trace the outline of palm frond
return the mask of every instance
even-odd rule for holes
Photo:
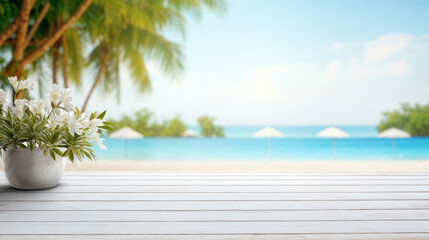
[[[75,84],[76,86],[80,87],[82,83],[81,78],[83,69],[86,67],[86,61],[84,55],[83,56],[85,49],[85,45],[82,41],[82,37],[78,30],[74,29],[68,29],[64,35],[68,49],[70,49],[68,52],[68,57],[69,65],[68,73],[71,79],[71,82]]]
[[[141,92],[150,90],[151,86],[151,84],[147,70],[145,62],[142,55],[137,51],[135,51],[131,49],[126,48],[124,51],[123,57],[125,60],[131,76],[138,88]]]

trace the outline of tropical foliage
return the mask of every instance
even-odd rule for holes
[[[144,108],[143,110],[136,112],[131,116],[123,116],[118,120],[109,120],[112,124],[113,130],[117,130],[121,128],[126,126],[130,127],[144,135],[146,137],[182,137],[184,133],[188,128],[186,124],[178,117],[173,118],[160,121],[156,120],[154,113]],[[223,126],[215,126],[214,123],[215,118],[210,117],[206,116],[201,116],[203,117],[198,118],[198,121],[201,133],[200,135],[204,137],[224,137]]]
[[[29,80],[18,81],[16,77],[8,77],[13,89],[13,98],[11,104],[8,98],[8,94],[4,91],[0,89],[0,148],[6,150],[20,148],[32,150],[38,148],[44,150],[45,154],[49,153],[54,160],[58,156],[63,157],[67,157],[72,161],[76,158],[80,160],[86,157],[92,160],[95,159],[94,151],[91,147],[97,142],[101,149],[105,149],[100,136],[104,130],[110,130],[106,122],[102,122],[105,112],[100,113],[94,112],[89,115],[80,112],[80,110],[72,105],[69,89],[62,88],[57,85],[53,85],[52,89],[47,95],[45,99],[35,100],[16,99],[16,94],[26,89],[31,89],[35,84]]]
[[[199,16],[204,9],[220,12],[224,11],[225,7],[223,0],[131,0],[127,1],[111,0],[30,0],[14,1],[0,0],[0,66],[3,70],[0,78],[5,82],[7,76],[17,75],[19,80],[28,74],[28,69],[42,76],[52,76],[53,83],[59,83],[58,76],[62,74],[65,88],[69,86],[69,79],[77,86],[92,84],[82,110],[84,110],[95,89],[99,86],[105,93],[114,94],[119,97],[120,90],[120,64],[129,69],[130,77],[135,85],[135,89],[143,92],[150,90],[150,79],[147,69],[147,60],[158,63],[162,71],[173,77],[179,75],[183,69],[183,58],[180,46],[176,43],[165,37],[167,32],[177,32],[183,36],[185,31],[186,16],[192,15]],[[96,72],[94,81],[88,82],[82,81],[81,74],[86,69]],[[46,65],[50,65],[51,74],[46,74]],[[22,97],[20,92],[17,97]]]
[[[400,109],[383,113],[383,117],[376,129],[380,132],[384,130],[389,128],[394,127],[405,130],[413,136],[429,136],[429,105],[422,105],[416,104],[413,106],[409,104],[405,103],[401,105]]]
[[[108,121],[111,122],[114,130],[116,130],[126,126],[128,126],[141,133],[146,137],[181,137],[187,128],[184,122],[178,117],[171,119],[161,121],[163,122],[158,122],[154,116],[154,113],[146,109],[136,112],[132,117],[124,116],[116,121],[112,120]]]
[[[2,62],[2,72],[4,76],[9,76],[16,75],[20,81],[23,76],[27,75],[25,70],[31,66],[35,68],[40,67],[40,61],[46,59],[46,54],[52,52],[55,56],[55,49],[59,50],[60,43],[66,42],[64,37],[67,30],[79,26],[75,25],[91,4],[92,0],[73,1],[69,0],[57,1],[39,0],[6,1],[2,0],[0,10],[5,13],[0,15],[1,28],[0,31],[0,44],[3,61]],[[54,61],[53,66],[58,63]],[[20,92],[17,96],[20,97]]]
[[[221,126],[216,126],[214,123],[215,119],[216,118],[207,116],[203,116],[197,119],[198,122],[200,127],[200,135],[204,137],[224,137],[224,128]]]

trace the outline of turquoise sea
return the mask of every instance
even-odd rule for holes
[[[226,138],[148,138],[133,140],[128,140],[127,149],[127,159],[134,160],[175,160],[179,161],[192,160],[242,160],[263,161],[269,159],[268,144],[267,139],[252,138],[252,134],[266,126],[225,126]],[[336,126],[351,134],[351,139],[335,139],[336,160],[376,160],[429,159],[429,138],[415,137],[407,139],[395,139],[396,154],[393,155],[391,139],[382,139],[376,138],[377,132],[375,126]],[[329,126],[272,126],[284,133],[286,138],[271,139],[272,160],[333,160],[332,149],[332,144],[330,139],[315,138],[316,133]],[[124,140],[107,138],[105,142],[107,150],[103,151],[97,150],[97,155],[100,160],[115,160],[124,159]],[[189,127],[194,131],[199,132],[197,127]]]

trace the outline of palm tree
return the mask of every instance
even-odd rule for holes
[[[178,75],[183,71],[182,56],[181,50],[179,45],[165,38],[161,33],[169,28],[177,30],[183,35],[185,22],[184,13],[188,11],[198,15],[204,7],[214,10],[221,11],[225,8],[222,0],[171,0],[135,1],[119,2],[110,0],[102,4],[93,4],[82,18],[92,18],[94,13],[98,13],[97,25],[89,25],[89,31],[93,41],[98,43],[91,52],[88,58],[88,64],[95,69],[99,70],[81,110],[84,111],[96,87],[102,84],[104,91],[110,93],[114,92],[119,100],[120,89],[119,64],[125,64],[130,71],[132,79],[139,90],[143,92],[150,89],[150,80],[146,66],[146,60],[150,59],[158,62],[163,72],[171,76]]]
[[[42,63],[51,65],[52,74],[51,75],[53,83],[59,83],[58,76],[60,72],[64,83],[65,88],[69,86],[69,80],[71,77],[71,82],[77,85],[80,85],[81,73],[86,66],[86,62],[84,56],[85,46],[84,42],[89,43],[86,34],[82,20],[79,20],[72,26],[67,29],[46,53],[39,59],[32,63],[33,69],[39,67]],[[46,11],[44,19],[40,24],[38,31],[38,35],[45,35],[54,28],[61,24],[62,19],[67,19],[73,12],[76,9],[78,2],[64,0],[66,1],[52,1],[52,3],[46,1],[42,11],[48,6],[49,10]]]
[[[12,44],[11,59],[3,70],[3,74],[7,76],[17,75],[20,80],[26,66],[34,62],[44,55],[53,45],[57,43],[67,30],[78,20],[91,4],[93,0],[72,1],[22,0],[23,1],[9,5],[21,9],[15,18],[9,18],[1,16],[0,20],[5,22],[0,32],[0,46],[7,44]],[[62,3],[64,7],[68,4],[74,8],[69,13],[65,19],[57,19],[57,25],[47,29],[42,27],[49,21],[45,18],[48,12],[58,8],[49,7],[53,3]],[[53,22],[51,18],[49,22]],[[39,33],[44,32],[44,34]]]
[[[19,79],[24,73],[24,68],[29,66],[40,73],[47,63],[51,64],[52,76],[52,81],[58,82],[57,76],[61,69],[65,87],[69,85],[69,79],[76,85],[82,84],[81,75],[83,69],[89,66],[98,72],[84,105],[84,109],[96,87],[101,85],[106,93],[116,93],[119,100],[119,65],[123,64],[127,66],[135,83],[139,90],[144,91],[150,90],[150,81],[145,64],[148,59],[158,61],[163,71],[171,76],[180,74],[183,70],[181,49],[179,45],[165,38],[162,33],[168,29],[178,30],[183,36],[185,22],[184,13],[190,13],[198,17],[204,7],[213,11],[222,12],[225,8],[224,0],[152,0],[148,1],[136,0],[119,1],[115,0],[64,0],[60,1],[40,0],[24,0],[1,3],[0,9],[4,14],[0,15],[0,63],[6,60],[0,80],[5,80],[4,76],[17,75]],[[88,57],[84,58],[87,47],[92,49]]]

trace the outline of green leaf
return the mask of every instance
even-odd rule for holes
[[[97,118],[101,120],[103,119],[106,113],[106,110],[104,111],[99,115],[98,116]]]
[[[55,148],[53,149],[56,154],[60,156],[64,155],[62,154],[64,153],[59,150],[59,149]]]
[[[82,152],[88,159],[92,160],[92,159],[91,155],[87,152],[83,150],[82,149]]]
[[[81,114],[79,109],[77,106],[75,109],[77,115],[80,117]]]
[[[111,127],[107,126],[99,126],[100,129],[104,129],[109,131],[113,131],[113,129]]]
[[[69,158],[73,163],[74,159],[74,155],[72,150],[70,150],[69,153]]]
[[[69,151],[70,151],[68,148],[67,150],[63,152],[62,157],[68,157]]]
[[[90,116],[90,120],[94,120],[92,119],[96,118],[96,116],[97,112],[95,111],[93,112],[92,112]]]
[[[55,161],[56,159],[56,157],[54,152],[51,148],[49,151],[51,156]]]

